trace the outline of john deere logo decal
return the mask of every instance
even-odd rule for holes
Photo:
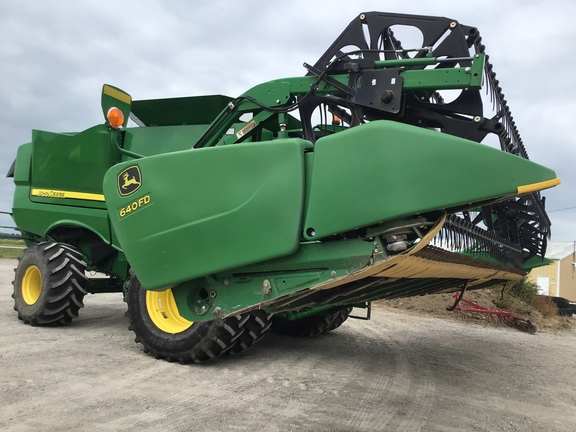
[[[130,166],[121,172],[118,176],[118,190],[121,196],[126,196],[131,194],[135,192],[140,188],[141,184],[141,174],[138,166]]]

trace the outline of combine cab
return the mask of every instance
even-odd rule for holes
[[[543,264],[550,224],[540,191],[560,183],[553,171],[529,160],[477,30],[447,18],[370,12],[358,15],[313,66],[305,63],[306,75],[261,83],[235,99],[221,95],[138,101],[119,89],[105,84],[101,100],[106,123],[73,135],[34,131],[32,142],[20,146],[13,173],[16,188],[12,215],[29,246],[17,269],[14,296],[19,318],[32,325],[67,323],[77,316],[85,293],[124,291],[132,329],[147,352],[170,361],[197,362],[249,348],[270,329],[288,335],[318,335],[335,329],[347,319],[353,307],[368,307],[373,300],[479,288],[521,278],[532,268]],[[422,32],[422,45],[404,47],[393,31],[403,25]],[[480,91],[485,86],[495,111],[486,115]],[[86,269],[108,274],[108,279],[86,279]],[[481,142],[488,137],[500,145],[498,149]],[[445,99],[447,89],[458,94],[450,102]],[[138,127],[127,127],[129,116]]]

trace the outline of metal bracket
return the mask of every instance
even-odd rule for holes
[[[351,318],[363,320],[370,320],[371,318],[371,302],[365,302],[364,305],[354,305],[354,307],[363,308],[361,309],[366,309],[366,316],[349,315],[349,318]]]
[[[382,69],[380,70],[363,70],[356,74],[350,74],[350,82],[356,87],[356,91],[350,101],[358,105],[394,114],[402,114],[403,77],[400,75],[401,69]]]

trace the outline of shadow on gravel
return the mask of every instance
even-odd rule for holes
[[[491,373],[500,368],[522,363],[531,363],[526,357],[532,348],[530,341],[535,341],[535,336],[519,334],[517,340],[524,338],[525,342],[511,346],[508,329],[492,329],[486,332],[482,328],[469,331],[464,327],[457,335],[450,332],[438,332],[430,338],[429,332],[425,338],[417,329],[399,334],[375,327],[370,334],[357,334],[344,330],[313,338],[298,338],[273,334],[269,334],[257,345],[246,352],[233,356],[223,357],[223,361],[230,360],[229,367],[235,361],[266,361],[270,358],[290,358],[295,362],[312,356],[319,363],[336,361],[340,364],[354,364],[371,368],[375,365],[390,364],[403,361],[411,367],[418,366],[454,378],[465,377],[469,370],[470,365],[474,364],[477,372]],[[508,334],[500,336],[500,330]],[[205,366],[211,366],[209,361]]]
[[[417,328],[403,327],[401,331],[392,330],[381,324],[375,322],[371,324],[358,326],[354,323],[323,336],[308,338],[291,337],[270,333],[254,347],[240,354],[225,356],[196,366],[204,368],[218,368],[223,366],[241,369],[251,362],[273,362],[279,360],[294,362],[312,361],[319,364],[334,363],[341,365],[353,364],[361,368],[371,369],[380,365],[392,365],[400,362],[456,377],[465,375],[469,364],[476,364],[477,369],[489,372],[500,366],[490,353],[501,352],[501,357],[513,363],[523,358],[537,336],[518,334],[516,339],[524,341],[511,348],[508,329],[485,328],[471,325],[447,330],[443,322],[438,323],[438,331],[431,333]],[[111,332],[118,335],[124,334],[133,341],[133,333],[127,329],[129,322],[125,315],[126,307],[121,298],[115,303],[93,303],[89,297],[85,307],[80,312],[80,317],[67,326],[45,328],[51,333],[60,332],[64,334],[83,332],[92,339]]]

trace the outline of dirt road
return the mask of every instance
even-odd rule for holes
[[[576,333],[526,335],[513,329],[488,327],[414,316],[389,310],[375,310],[371,321],[350,320],[327,337],[300,339],[272,335],[239,357],[226,357],[206,364],[184,366],[156,360],[144,354],[128,330],[121,295],[105,294],[87,297],[80,318],[65,328],[35,328],[20,323],[13,310],[11,295],[14,261],[0,259],[0,431],[146,431],[313,431],[559,431],[576,430]]]

